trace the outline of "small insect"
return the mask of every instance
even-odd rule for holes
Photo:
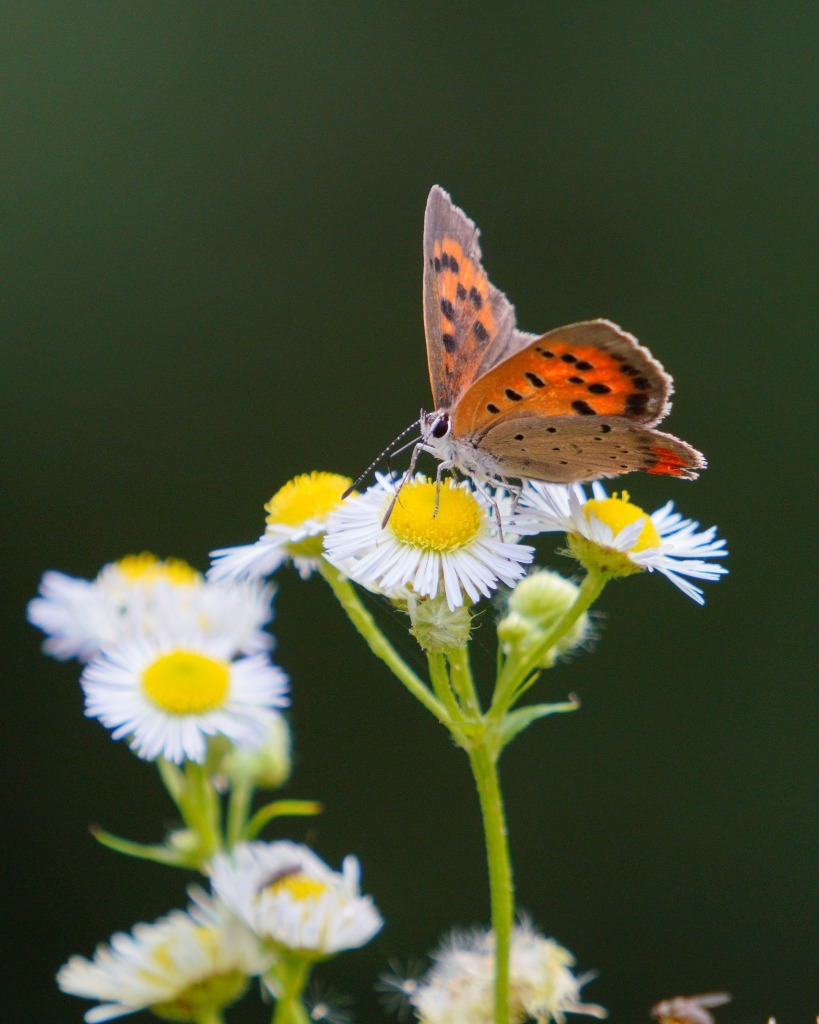
[[[442,188],[433,185],[427,202],[424,229],[423,305],[428,363],[435,410],[421,415],[416,425],[420,432],[405,479],[409,480],[420,452],[428,452],[440,460],[436,479],[446,470],[460,471],[476,482],[509,486],[511,481],[581,482],[636,471],[694,479],[707,462],[691,445],[653,428],[669,412],[673,381],[660,364],[634,337],[606,319],[583,321],[536,336],[517,330],[514,308],[504,294],[491,284],[481,262],[478,229]]]
[[[662,1001],[654,1006],[651,1011],[651,1016],[661,1022],[677,1024],[714,1024],[714,1018],[709,1009],[725,1004],[731,1000],[731,995],[724,992],[716,992],[690,996],[678,996],[671,999]]]

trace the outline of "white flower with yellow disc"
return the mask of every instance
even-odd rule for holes
[[[498,496],[504,525],[504,539],[499,538],[494,507],[474,490],[468,481],[443,480],[441,486],[419,475],[403,485],[385,527],[382,522],[395,496],[396,480],[379,475],[376,484],[361,495],[347,500],[328,520],[325,548],[331,561],[353,579],[367,586],[374,585],[387,594],[409,587],[419,597],[434,597],[443,592],[451,610],[490,594],[500,581],[510,586],[525,573],[523,566],[532,561],[533,548],[515,543],[516,526],[508,511],[508,499]]]
[[[276,708],[287,707],[287,676],[262,653],[233,660],[227,643],[202,634],[185,638],[136,640],[105,649],[86,666],[80,681],[86,697],[86,716],[97,718],[112,731],[112,739],[127,738],[132,749],[145,760],[162,758],[179,764],[186,760],[202,763],[206,757],[208,737],[222,735],[239,747],[257,747],[265,740]]]
[[[286,560],[291,560],[303,578],[307,578],[317,567],[323,552],[322,539],[330,513],[341,504],[342,496],[351,484],[351,480],[338,474],[316,471],[297,476],[284,485],[264,507],[267,512],[265,533],[254,543],[211,551],[212,565],[208,575],[212,580],[258,578],[272,575]]]
[[[519,528],[522,533],[566,532],[573,552],[583,564],[592,565],[614,575],[625,575],[644,570],[661,572],[684,593],[699,604],[704,604],[703,591],[685,577],[714,581],[728,571],[725,567],[705,560],[727,556],[725,541],[716,537],[716,526],[699,532],[699,523],[685,518],[673,510],[672,501],[650,515],[631,502],[627,490],[609,497],[603,485],[592,483],[592,497],[588,499],[582,486],[526,483],[520,501],[521,522]]]
[[[267,649],[273,641],[263,628],[272,617],[271,602],[273,591],[257,582],[212,584],[183,560],[172,558],[162,560],[148,553],[125,557],[104,567],[93,580],[76,578],[54,571],[44,573],[39,594],[28,606],[28,619],[49,636],[43,645],[46,652],[60,659],[77,658],[87,662],[103,648],[129,640],[194,629],[231,640],[235,652],[250,653]]]
[[[63,992],[101,1002],[85,1014],[85,1020],[92,1024],[146,1009],[165,1019],[183,1021],[217,1020],[222,1009],[244,995],[249,977],[264,973],[269,968],[270,956],[250,930],[221,904],[195,889],[190,891],[194,902],[186,912],[175,911],[153,923],[138,923],[130,933],[116,933],[108,945],[99,945],[91,961],[76,954],[58,971],[57,982]]]
[[[237,844],[230,853],[216,856],[208,869],[214,893],[260,938],[277,947],[319,958],[364,945],[381,929],[383,921],[371,898],[361,895],[359,885],[360,869],[356,857],[346,856],[340,873],[333,871],[307,847],[285,841],[268,844],[259,842]]]

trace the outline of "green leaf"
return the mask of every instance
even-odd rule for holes
[[[255,839],[267,823],[275,818],[282,816],[306,816],[317,815],[323,811],[323,807],[319,802],[302,800],[282,800],[272,802],[259,809],[252,817],[245,828],[245,839]]]
[[[134,842],[117,836],[97,826],[91,826],[90,831],[93,837],[104,846],[125,855],[169,866],[185,868],[198,866],[198,862],[193,864],[185,855],[161,845],[151,845]]]
[[[502,746],[506,746],[513,738],[534,722],[550,715],[578,710],[580,706],[579,700],[573,693],[568,701],[554,704],[539,704],[527,706],[510,712],[505,715],[501,727],[501,740]]]

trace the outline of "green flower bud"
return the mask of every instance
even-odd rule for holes
[[[471,615],[467,606],[460,606],[452,610],[448,607],[446,598],[442,595],[431,599],[420,599],[410,593],[407,603],[407,609],[412,623],[410,631],[424,651],[430,653],[443,653],[449,650],[464,647],[469,639],[471,627]]]
[[[498,622],[497,632],[505,654],[513,654],[515,649],[530,642],[537,642],[538,638],[553,629],[574,603],[579,590],[575,584],[551,570],[539,570],[528,575],[518,583],[509,597],[507,614]],[[588,633],[589,623],[588,615],[584,613],[545,655],[542,667],[549,667],[561,656],[580,644]]]
[[[290,730],[285,719],[281,714],[275,713],[264,741],[258,748],[233,749],[224,759],[221,768],[222,773],[233,783],[242,781],[259,788],[273,789],[279,787],[289,778],[292,768]]]

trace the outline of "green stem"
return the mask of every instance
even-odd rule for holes
[[[447,657],[450,667],[450,676],[453,688],[463,708],[472,716],[480,716],[482,713],[469,660],[468,648],[465,646],[448,650]]]
[[[449,717],[443,705],[429,690],[422,680],[407,665],[377,627],[372,617],[361,603],[350,581],[324,559],[319,561],[319,571],[330,586],[352,623],[374,653],[418,700],[441,722],[446,725]]]
[[[431,681],[435,694],[440,702],[446,707],[452,722],[458,721],[461,717],[461,712],[451,684],[445,657],[442,653],[427,652],[427,657]]]
[[[179,804],[185,822],[198,836],[200,843],[202,863],[206,862],[214,853],[222,848],[222,843],[219,799],[207,776],[204,766],[188,760],[185,765],[186,790]]]
[[[201,1011],[195,1018],[195,1024],[224,1024],[224,1016],[220,1011],[214,1010],[209,1010],[205,1011]]]
[[[609,575],[590,569],[580,586],[574,602],[551,630],[546,633],[517,657],[508,658],[498,678],[492,703],[491,714],[493,718],[501,718],[535,680],[535,672],[541,664],[548,651],[552,649],[595,601],[610,578]]]
[[[496,946],[495,999],[495,1024],[508,1024],[510,995],[509,972],[510,947],[514,913],[514,889],[506,823],[497,765],[498,754],[491,743],[489,733],[485,733],[482,739],[469,749],[468,753],[479,796],[484,829],[489,874],[492,924]]]
[[[242,840],[250,813],[254,791],[254,787],[248,779],[240,778],[232,784],[228,806],[226,833],[226,844],[229,849]]]
[[[302,1001],[302,996],[312,965],[306,958],[283,957],[274,969],[277,987],[280,992],[274,1008],[271,1024],[310,1024],[310,1017]]]

